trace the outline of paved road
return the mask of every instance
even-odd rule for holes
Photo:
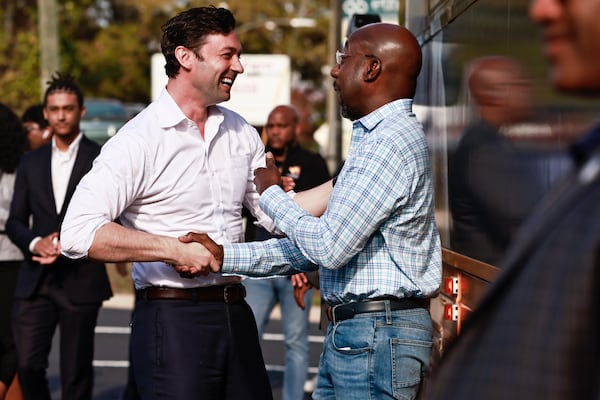
[[[115,308],[103,307],[100,312],[95,341],[95,359],[94,363],[95,371],[94,400],[119,400],[127,379],[127,351],[129,339],[129,323],[131,310],[127,308]],[[270,321],[266,329],[262,344],[265,360],[273,388],[274,400],[280,400],[284,367],[284,349],[283,338],[280,321],[275,318]],[[310,357],[309,378],[313,377],[317,372],[318,359],[322,346],[323,332],[319,330],[317,322],[311,322],[310,333]],[[58,336],[56,334],[52,350],[48,375],[53,400],[60,400],[60,384],[58,372]],[[305,399],[310,399],[308,393]]]

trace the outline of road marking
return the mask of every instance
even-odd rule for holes
[[[284,336],[283,334],[275,333],[263,333],[263,340],[270,341],[279,341],[283,342],[284,340]],[[324,336],[314,335],[309,335],[308,339],[310,343],[323,343],[324,340]]]
[[[106,334],[125,334],[129,335],[131,332],[131,328],[129,327],[115,326],[96,326],[95,329],[95,333]]]
[[[93,366],[99,368],[128,368],[130,363],[125,360],[93,360]],[[267,371],[284,372],[286,366],[280,365],[265,364]],[[311,374],[316,374],[318,371],[318,367],[309,367],[307,371]]]
[[[113,326],[96,326],[95,333],[102,334],[124,334],[128,335],[132,332],[130,327]],[[284,335],[279,333],[263,333],[263,340],[272,341],[284,341]],[[323,343],[325,337],[321,335],[309,335],[308,339],[310,343]]]
[[[125,360],[93,360],[93,367],[104,368],[129,368],[129,361]],[[116,326],[96,326],[95,333],[100,334],[119,334],[128,335],[132,332],[130,327]],[[263,333],[263,340],[270,341],[277,341],[284,342],[284,335],[276,333]],[[286,367],[282,365],[275,365],[267,364],[265,368],[269,371],[284,372]],[[310,343],[323,343],[324,336],[316,335],[309,335],[308,339]],[[319,371],[317,367],[309,367],[308,373],[315,374]]]
[[[130,363],[126,360],[93,360],[93,366],[96,367],[117,368],[128,368]]]

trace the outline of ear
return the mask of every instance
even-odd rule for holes
[[[368,63],[366,68],[363,73],[363,80],[366,82],[371,82],[376,80],[382,71],[382,66],[381,61],[378,57],[374,56],[367,57]]]
[[[183,46],[179,46],[175,48],[174,54],[180,64],[184,69],[189,70],[193,61],[195,60],[196,56],[187,48]]]

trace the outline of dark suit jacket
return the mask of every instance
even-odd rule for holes
[[[10,238],[23,252],[25,260],[20,268],[15,297],[25,299],[35,295],[44,274],[50,274],[61,282],[67,296],[73,303],[97,303],[109,298],[112,294],[108,278],[104,264],[85,259],[79,260],[71,260],[63,256],[59,257],[54,264],[43,266],[31,260],[32,254],[29,250],[29,244],[37,236],[45,236],[54,232],[60,232],[60,226],[70,200],[79,181],[90,169],[93,161],[100,151],[100,146],[83,136],[80,144],[68,185],[65,199],[60,214],[56,212],[55,200],[53,194],[51,172],[51,143],[24,155],[17,170],[14,193],[9,217],[6,224],[6,231]]]
[[[543,190],[536,188],[540,180],[526,163],[525,159],[510,142],[501,135],[498,129],[482,121],[478,121],[467,127],[452,157],[449,166],[449,200],[453,220],[451,236],[451,249],[460,253],[497,266],[516,231],[541,196]]]
[[[576,170],[563,179],[536,208],[536,212],[525,224],[516,237],[502,264],[504,271],[465,324],[460,335],[449,347],[428,383],[425,399],[508,399],[512,400],[549,399],[600,399],[600,285],[600,145],[595,150],[596,172],[590,163],[584,168]],[[591,177],[591,181],[584,180],[586,167]],[[600,139],[600,128],[596,136]]]

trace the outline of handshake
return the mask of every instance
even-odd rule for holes
[[[178,238],[179,242],[187,244],[194,244],[191,246],[184,246],[183,249],[191,251],[185,251],[181,255],[183,260],[187,259],[188,254],[194,262],[186,262],[179,260],[178,264],[172,263],[170,264],[183,278],[193,278],[199,276],[205,276],[212,272],[220,272],[223,261],[223,254],[224,256],[223,246],[216,243],[205,233],[198,233],[190,232],[185,235]]]
[[[211,272],[219,273],[223,262],[223,246],[217,244],[205,233],[198,233],[190,232],[185,235],[178,238],[180,242],[188,244],[198,243],[192,246],[185,246],[177,251],[178,255],[177,260],[167,261],[183,278],[192,278],[203,275],[207,275]],[[266,153],[266,168],[257,168],[254,173],[255,176],[254,181],[257,191],[260,194],[270,186],[279,184],[287,191],[293,189],[295,184],[292,178],[286,177],[281,177],[280,173],[275,163],[272,153]]]
[[[212,272],[216,273],[220,272],[223,261],[224,253],[223,246],[216,243],[205,233],[198,233],[190,232],[185,235],[178,238],[179,242],[186,244],[186,250],[193,246],[194,258],[194,262],[174,264],[171,264],[181,277],[191,279],[200,276],[205,276]],[[305,273],[297,273],[291,277],[293,288],[294,286],[294,298],[299,307],[305,310],[304,295],[313,286]]]

